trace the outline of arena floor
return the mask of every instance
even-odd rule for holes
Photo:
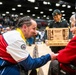
[[[38,48],[38,52],[39,56],[46,55],[44,54],[51,53],[51,49],[47,46],[45,45],[47,44],[37,44]],[[48,75],[48,70],[50,61],[39,69],[41,70],[39,71],[38,69],[39,72],[42,71],[43,73],[42,74],[40,73],[37,74],[40,75]],[[33,56],[33,52],[35,45],[34,44],[31,46],[27,46],[27,50],[28,50],[31,56]]]

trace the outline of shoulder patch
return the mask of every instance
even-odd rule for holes
[[[25,50],[26,49],[26,45],[24,44],[22,44],[21,47],[21,49]]]

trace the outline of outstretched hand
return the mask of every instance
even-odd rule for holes
[[[50,56],[51,54],[51,60],[55,60],[57,58],[58,54],[58,53],[51,52]]]

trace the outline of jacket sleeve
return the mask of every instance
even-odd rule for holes
[[[53,26],[54,20],[51,20],[50,23],[49,28],[53,28]]]
[[[45,64],[51,59],[50,54],[48,54],[43,56],[42,56],[38,58],[32,58],[30,55],[27,57],[28,58],[22,61],[18,63],[23,66],[25,70],[29,70],[41,67],[42,66]]]
[[[67,21],[65,20],[63,20],[64,24],[65,25],[63,26],[67,28],[69,25]]]
[[[59,62],[66,63],[70,63],[71,61],[75,61],[76,59],[76,36],[71,39],[71,40],[64,49],[59,51],[59,54],[57,58]]]

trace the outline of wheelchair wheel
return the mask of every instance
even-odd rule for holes
[[[53,60],[53,62],[52,60],[49,66],[48,75],[59,75],[59,68],[60,70],[59,66],[59,62],[57,60]]]

